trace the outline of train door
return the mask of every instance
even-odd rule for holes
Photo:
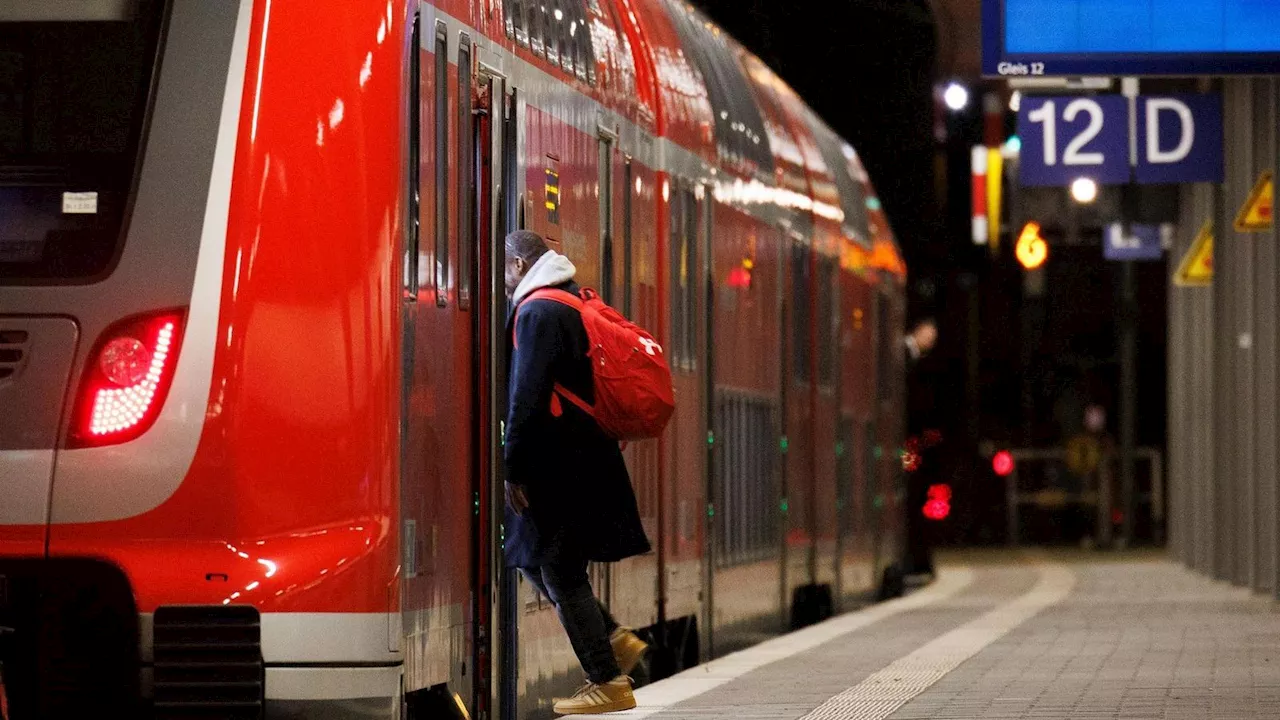
[[[502,673],[503,668],[517,668],[516,584],[502,559],[502,526],[505,507],[502,444],[507,405],[507,303],[504,274],[504,237],[519,226],[516,118],[517,96],[502,72],[480,61],[476,67],[476,82],[471,111],[474,123],[468,143],[471,153],[470,175],[475,249],[476,307],[473,329],[477,340],[474,361],[478,376],[474,396],[474,414],[476,471],[472,479],[472,510],[476,520],[472,539],[475,559],[472,568],[472,665],[475,669],[474,718],[514,718],[516,691],[514,674]]]
[[[409,213],[403,259],[401,472],[402,540],[401,627],[393,627],[392,640],[403,645],[409,717],[435,717],[465,704],[474,718],[496,718],[507,704],[496,672],[510,650],[502,644],[509,635],[496,630],[508,617],[503,599],[508,586],[500,557],[502,500],[501,421],[505,415],[506,315],[502,242],[514,218],[514,98],[502,73],[477,60],[471,37],[425,15],[416,21],[409,71],[408,192]]]
[[[507,139],[513,115],[505,77],[495,69],[479,63],[473,105],[474,133],[471,139],[476,255],[477,311],[474,316],[477,345],[475,360],[480,376],[476,396],[476,473],[473,479],[474,511],[477,521],[473,538],[477,560],[473,568],[473,663],[476,678],[475,717],[496,718],[505,704],[502,693],[506,689],[495,670],[504,666],[502,623],[505,616],[504,569],[501,554],[501,530],[503,510],[502,425],[506,410],[506,308],[503,241],[509,229],[510,192],[515,154],[509,151]]]
[[[407,143],[407,230],[403,261],[401,475],[401,626],[393,629],[392,638],[401,645],[405,661],[404,684],[410,714],[437,712],[430,707],[457,696],[469,700],[477,690],[471,641],[474,620],[473,577],[479,557],[476,552],[477,517],[472,511],[477,463],[477,378],[475,202],[473,166],[473,46],[470,34],[437,18],[425,7],[415,18],[409,63]]]
[[[517,622],[518,586],[514,572],[506,570],[501,553],[505,503],[504,486],[503,441],[507,408],[507,353],[506,324],[507,308],[504,273],[504,240],[507,234],[523,226],[519,188],[518,93],[501,75],[481,66],[486,72],[488,107],[484,131],[477,142],[489,149],[485,182],[479,184],[488,194],[487,228],[488,260],[488,281],[489,344],[486,355],[489,371],[489,431],[486,444],[488,452],[488,504],[484,514],[489,518],[486,546],[491,554],[482,595],[487,600],[493,622],[488,627],[488,637],[483,639],[496,663],[487,668],[487,677],[493,680],[488,698],[489,712],[476,717],[510,720],[516,717],[518,693],[515,670],[519,666]]]
[[[599,269],[598,292],[606,304],[616,307],[614,266],[615,262],[614,231],[614,155],[617,144],[616,135],[601,126],[597,140],[597,177],[599,196],[598,205]],[[612,563],[592,563],[590,570],[590,581],[601,602],[607,607],[612,607]]]
[[[714,508],[716,467],[715,428],[715,387],[714,360],[715,294],[713,249],[714,223],[714,197],[708,186],[698,186],[696,196],[701,212],[697,234],[697,242],[702,248],[701,264],[697,266],[696,274],[703,299],[701,310],[701,345],[698,350],[703,359],[701,397],[701,431],[707,438],[702,479],[702,487],[709,509],[704,537],[704,587],[706,592],[705,625],[707,638],[706,651],[709,657],[715,657],[715,626],[714,561],[715,551]]]

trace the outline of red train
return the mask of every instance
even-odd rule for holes
[[[14,720],[72,717],[110,707],[153,717],[424,717],[447,711],[506,718],[536,716],[579,675],[552,609],[499,566],[504,353],[501,237],[520,226],[542,233],[579,266],[580,279],[663,340],[674,367],[678,407],[665,438],[626,449],[654,554],[594,570],[597,589],[619,619],[652,639],[651,674],[664,675],[859,601],[895,570],[905,522],[900,472],[905,267],[872,185],[854,153],[771,71],[688,5],[674,0],[237,0],[88,0],[72,3],[0,3],[0,695]]]

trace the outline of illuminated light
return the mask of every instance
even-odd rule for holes
[[[637,177],[635,181],[635,190],[636,194],[641,194],[643,187],[643,182],[641,178]]]
[[[1015,249],[1015,255],[1026,270],[1033,270],[1038,268],[1046,261],[1048,254],[1048,245],[1040,235],[1040,225],[1035,222],[1029,222],[1021,233]]]
[[[143,326],[134,328],[106,342],[98,353],[97,372],[91,377],[86,398],[86,426],[82,432],[94,445],[133,429],[146,429],[144,424],[159,408],[158,399],[172,368],[170,349],[178,326],[177,317],[165,317]],[[150,339],[151,347],[143,340],[138,337]]]
[[[1009,101],[1009,110],[1016,113],[1020,111],[1022,96],[1021,91],[1015,90],[1011,95]]]
[[[908,450],[902,453],[902,463],[903,467],[906,472],[914,472],[918,470],[922,463],[922,457],[916,452]]]
[[[1020,154],[1022,146],[1022,141],[1018,135],[1012,135],[1007,140],[1003,146],[1003,149],[1007,155],[1015,156]]]
[[[1006,477],[1012,473],[1015,467],[1015,462],[1011,453],[1005,450],[1002,450],[994,454],[992,461],[992,467],[994,472],[999,476]]]
[[[562,21],[564,16],[562,10],[558,8],[554,9],[554,16],[557,21]]]
[[[251,591],[255,589],[260,586],[260,581],[254,581],[247,585],[245,589],[247,591]]]
[[[377,33],[377,43],[382,44],[385,39],[387,31],[387,21],[384,19],[380,24]]]
[[[233,600],[238,598],[242,595],[241,594],[240,592],[234,592],[228,597]]]
[[[939,521],[949,516],[951,508],[952,490],[948,484],[936,484],[929,487],[926,502],[922,509],[924,516],[930,520]]]
[[[728,278],[727,283],[730,288],[741,290],[749,289],[751,282],[751,274],[749,270],[745,268],[740,267],[731,269]]]
[[[152,362],[152,355],[141,341],[131,337],[115,338],[104,347],[98,363],[106,377],[118,386],[127,387],[136,385],[146,378]]]
[[[1073,199],[1082,204],[1089,204],[1094,202],[1098,195],[1098,187],[1097,182],[1090,178],[1082,177],[1076,179],[1071,186],[1071,192]]]
[[[278,567],[276,563],[272,561],[264,559],[258,559],[257,562],[267,568],[266,577],[270,578],[276,574]]]
[[[224,605],[228,605],[232,602],[230,598],[227,598],[222,601],[223,606]]]
[[[359,76],[359,83],[362,88],[371,77],[372,52],[370,50],[367,54]]]
[[[577,25],[576,21],[572,21],[570,25],[569,32],[571,37],[575,36],[578,25]]]
[[[969,104],[969,91],[963,86],[956,82],[951,82],[946,88],[943,95],[944,101],[949,109],[957,112],[964,109]]]
[[[246,559],[250,558],[248,554],[244,552],[238,552],[237,555],[242,558]]]
[[[662,197],[664,202],[668,202],[670,198],[670,191],[669,182],[664,179],[662,185]]]

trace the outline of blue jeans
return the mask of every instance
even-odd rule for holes
[[[605,683],[621,674],[610,644],[610,636],[619,626],[593,593],[587,573],[587,562],[581,561],[519,569],[525,578],[556,607],[558,615],[578,659],[591,683]]]

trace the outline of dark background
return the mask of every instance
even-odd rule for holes
[[[936,317],[940,331],[940,343],[910,378],[910,429],[938,428],[944,438],[910,483],[948,482],[954,488],[952,517],[929,526],[940,542],[972,544],[1004,541],[1003,484],[992,472],[983,447],[1059,446],[1080,424],[1078,409],[1093,401],[1107,408],[1107,432],[1114,434],[1119,401],[1117,325],[1120,267],[1103,259],[1100,234],[1086,231],[1071,244],[1051,232],[1043,296],[1029,298],[1023,291],[1024,272],[1011,253],[1023,220],[1049,218],[1016,218],[1006,224],[998,254],[970,241],[970,147],[983,143],[982,91],[995,88],[973,75],[978,43],[976,2],[967,0],[841,0],[834,2],[780,2],[776,0],[695,0],[716,21],[773,68],[834,128],[855,146],[872,177],[909,266],[909,318]],[[1166,262],[1137,263],[1138,335],[1138,445],[1163,446],[1165,431]],[[956,113],[941,108],[941,86],[954,77],[967,86],[972,97],[966,110]],[[1071,541],[1050,517],[1045,539]],[[1014,118],[1006,111],[1004,136],[1014,134]]]

